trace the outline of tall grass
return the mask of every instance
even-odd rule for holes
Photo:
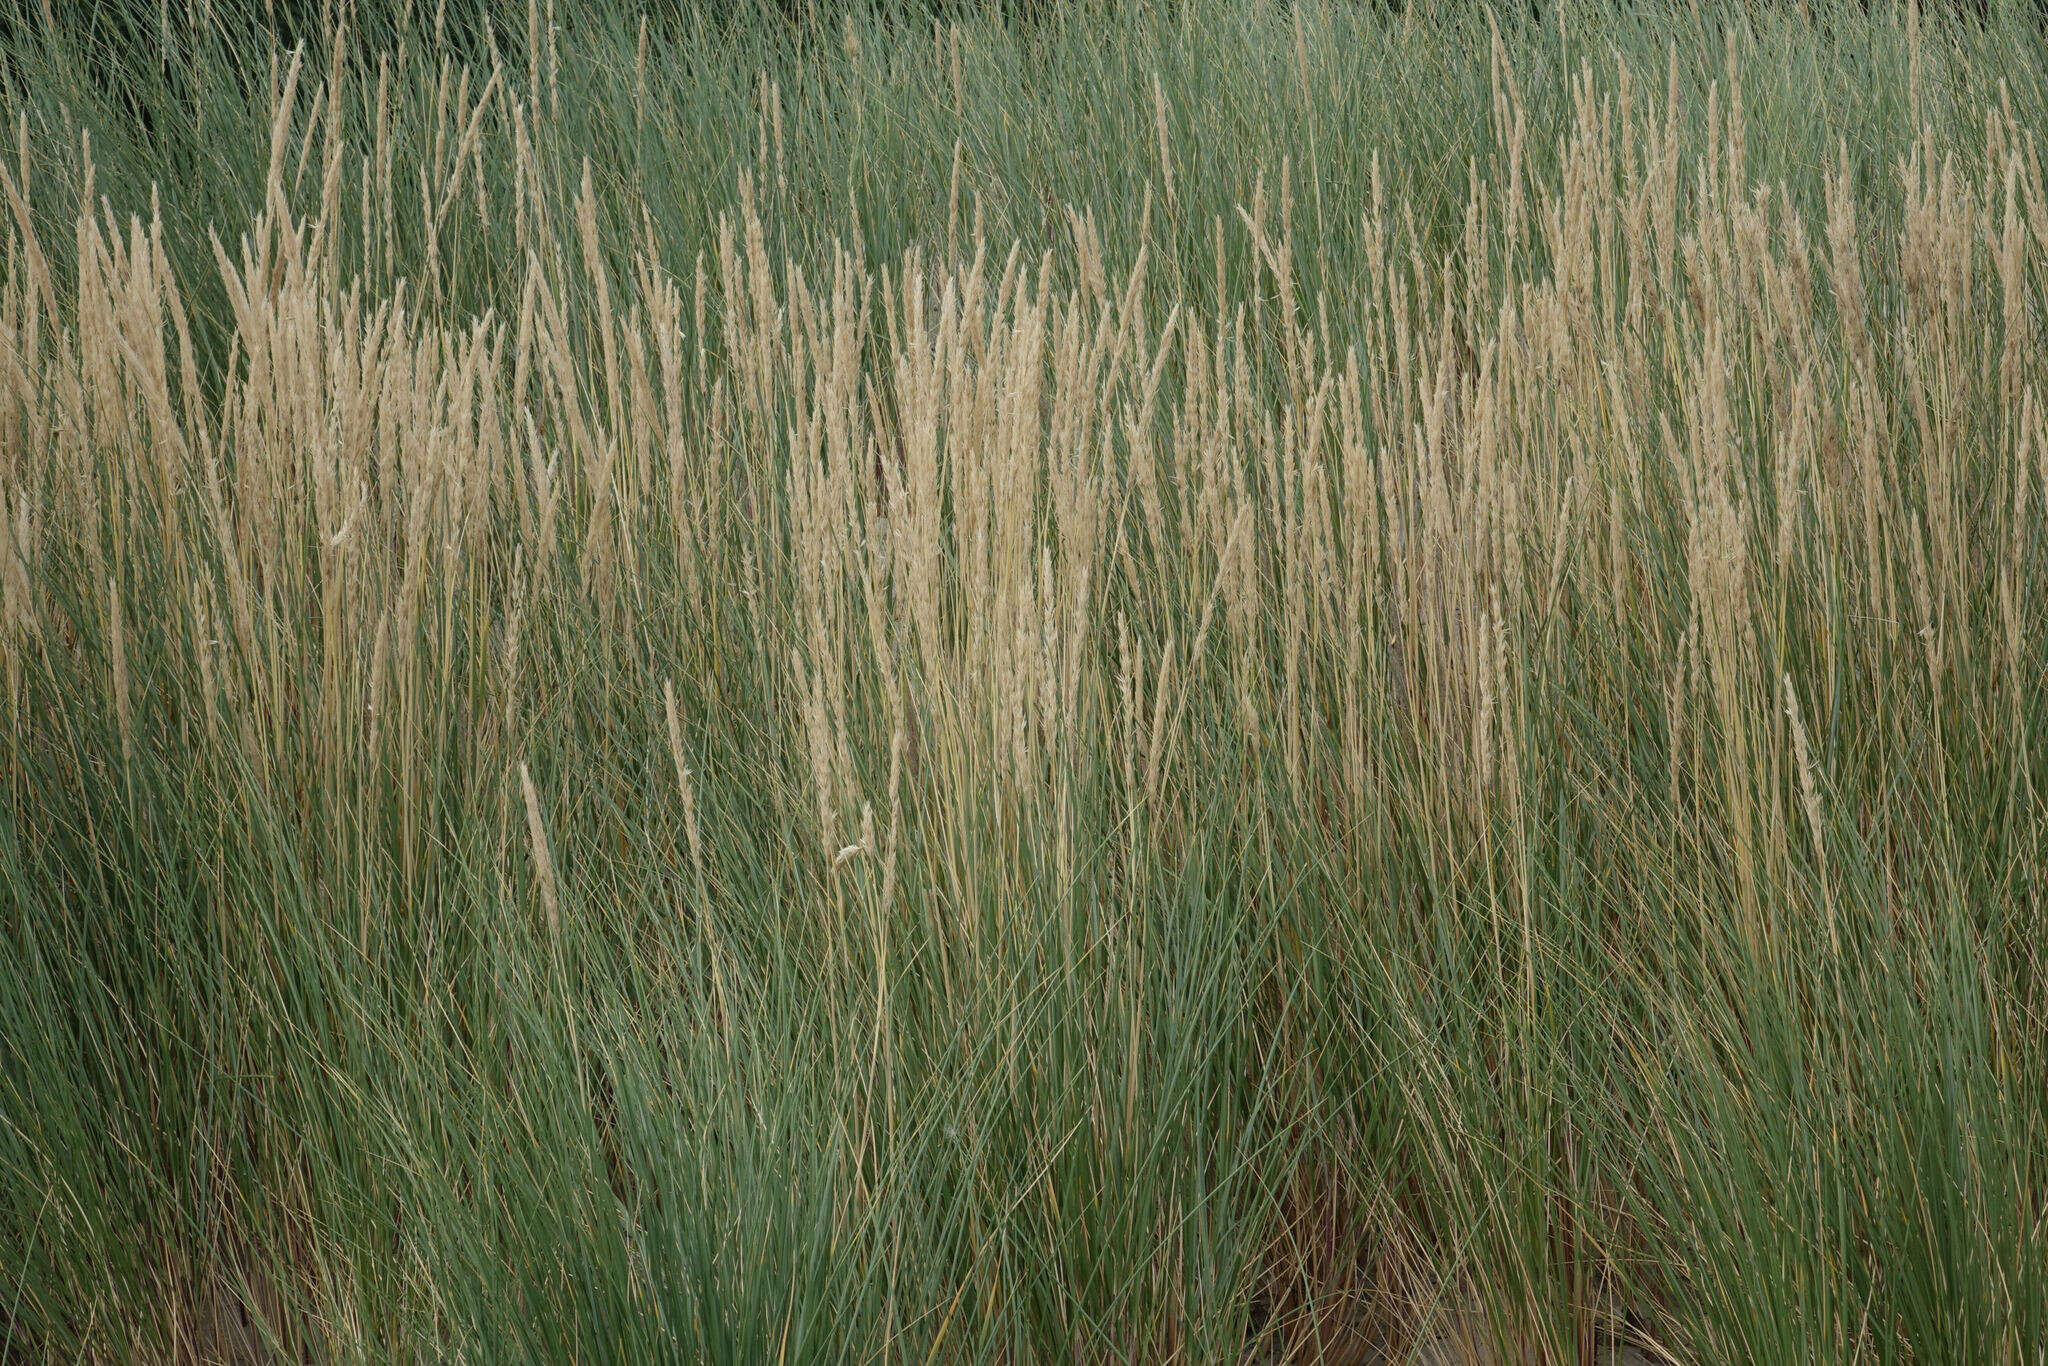
[[[61,30],[18,25],[9,57],[6,262],[0,281],[0,1357],[11,1360],[1367,1361],[1429,1343],[1494,1362],[2039,1362],[2048,1336],[2048,1051],[2041,965],[2048,518],[2048,198],[2038,146],[2048,62],[2017,11],[1981,23],[1882,7],[1486,13],[1192,5],[1007,20],[532,13],[481,63],[457,64],[409,10],[347,17],[316,47],[286,53],[192,10],[164,58],[220,79],[96,91]]]

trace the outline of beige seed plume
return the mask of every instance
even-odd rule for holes
[[[1792,731],[1803,805],[1814,847],[1816,858],[1824,863],[1826,851],[1818,786],[1809,748],[1809,743],[1798,700],[1790,676],[1786,673],[1781,681]]]
[[[694,868],[701,880],[703,866],[692,771],[685,762],[682,732],[672,681],[664,680],[663,687],[665,718],[669,743],[685,814],[686,830]]]
[[[522,760],[519,765],[531,850],[535,865],[536,879],[546,914],[550,936],[559,932],[559,908],[555,869],[542,820],[538,796],[526,763]]]

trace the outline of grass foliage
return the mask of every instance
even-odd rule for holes
[[[2033,14],[1848,5],[1563,7],[1135,4],[1036,13],[508,7],[454,35],[426,6],[349,6],[296,49],[228,5],[178,2],[109,40],[18,6],[5,45],[0,430],[0,1360],[1354,1362],[1442,1339],[1496,1362],[2041,1363],[2048,1338],[2048,1018],[2044,1020],[2042,723],[2048,724],[2048,187],[2041,166],[2048,60]]]

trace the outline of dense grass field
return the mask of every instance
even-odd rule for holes
[[[98,13],[0,0],[0,1037],[0,1362],[1433,1363],[2040,1363],[2048,1360],[2048,309],[2048,42],[2035,9],[1836,4],[1135,3],[889,10],[579,3],[135,4]]]

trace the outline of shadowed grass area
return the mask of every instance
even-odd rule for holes
[[[2040,954],[2048,558],[2048,199],[2037,145],[2048,89],[2036,15],[1842,6],[1281,8],[1197,2],[1039,12],[498,9],[486,26],[368,3],[268,27],[226,4],[163,9],[119,36],[15,12],[5,32],[0,414],[0,1360],[1369,1361],[1460,1349],[1485,1362],[2039,1362],[2048,1334],[2048,1050]]]

